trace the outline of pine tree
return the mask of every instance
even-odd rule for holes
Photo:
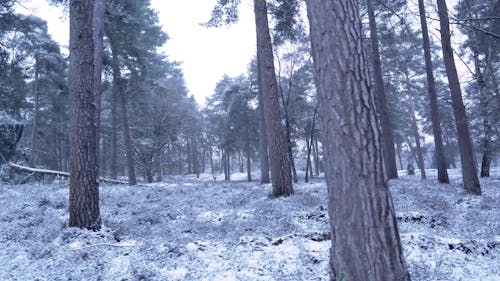
[[[389,189],[383,173],[383,162],[381,150],[380,135],[370,83],[370,79],[357,1],[335,1],[307,0],[307,9],[311,32],[311,39],[321,119],[323,123],[325,138],[324,146],[329,203],[329,211],[332,237],[331,262],[332,280],[410,280],[402,251],[394,209]]]

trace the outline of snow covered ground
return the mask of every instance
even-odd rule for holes
[[[68,184],[64,181],[48,184],[0,185],[0,280],[328,280],[328,259],[330,242],[325,185],[322,179],[315,179],[313,183],[296,185],[296,194],[288,198],[273,199],[269,197],[271,186],[237,180],[230,182],[213,182],[212,176],[206,175],[199,179],[188,177],[171,177],[150,186],[125,187],[102,185],[101,190],[101,211],[104,228],[97,233],[67,227],[68,213]],[[437,185],[435,171],[428,170],[430,180],[421,182],[418,176],[405,176],[390,183],[396,207],[403,245],[413,280],[500,280],[500,170],[495,170],[491,179],[482,180],[484,196],[469,195],[460,187],[458,171],[451,171],[452,185]],[[234,175],[238,180],[245,175]]]

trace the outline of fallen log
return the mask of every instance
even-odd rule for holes
[[[69,177],[69,173],[67,172],[57,171],[55,170],[43,169],[28,167],[20,165],[10,162],[8,162],[9,167],[14,170],[19,171],[28,172],[47,175],[51,175],[65,177]],[[125,181],[124,181],[108,179],[104,178],[99,178],[99,181],[102,182],[114,184],[119,184],[126,185],[129,183]]]

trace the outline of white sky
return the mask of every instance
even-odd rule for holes
[[[171,60],[181,61],[187,86],[191,95],[195,97],[199,104],[204,104],[205,98],[213,93],[216,84],[224,74],[235,76],[245,72],[250,61],[255,55],[255,28],[252,8],[247,1],[242,1],[240,9],[240,22],[230,27],[214,28],[205,28],[198,24],[207,21],[210,17],[211,11],[217,0],[151,0],[152,7],[159,11],[160,22],[170,38],[163,49]],[[55,40],[67,48],[69,37],[69,26],[64,9],[49,6],[45,0],[27,0],[22,2],[22,7],[17,8],[19,13],[31,13],[40,17],[48,22],[49,32]]]
[[[204,105],[206,97],[212,95],[216,84],[224,74],[235,76],[245,72],[248,64],[255,54],[255,26],[251,1],[243,0],[240,6],[240,19],[239,23],[230,27],[214,28],[205,28],[198,24],[209,20],[212,9],[217,0],[151,0],[152,7],[159,11],[160,22],[170,38],[163,49],[170,59],[182,62],[182,67],[190,94],[194,96],[200,105]],[[49,32],[62,46],[67,48],[69,35],[69,26],[66,13],[62,8],[48,6],[47,0],[23,0],[17,10],[21,13],[32,13],[48,21]],[[455,59],[462,84],[471,79],[471,75],[455,54]],[[453,25],[454,30],[453,41],[454,48],[458,51],[461,41],[461,37]],[[436,36],[430,39],[438,42],[438,31],[433,29],[439,25],[434,21],[430,21],[432,34]],[[415,21],[419,26],[418,18],[414,14]],[[430,7],[427,12],[433,12]],[[448,6],[452,7],[455,1]],[[67,49],[62,51],[67,53]]]

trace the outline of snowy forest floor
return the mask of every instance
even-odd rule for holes
[[[101,186],[101,213],[104,228],[97,233],[68,227],[68,185],[66,181],[17,185],[0,185],[0,280],[328,280],[328,264],[330,241],[325,184],[323,178],[315,178],[311,184],[300,183],[295,186],[296,194],[288,198],[273,199],[269,197],[271,186],[241,181],[215,182],[207,174],[200,179],[188,176],[166,178],[164,182],[145,187]],[[418,173],[414,176],[404,175],[390,183],[397,214],[404,251],[413,280],[500,280],[500,169],[495,169],[491,178],[482,180],[483,196],[468,195],[461,186],[459,171],[450,169],[451,185],[437,185],[435,170],[428,170],[430,180],[420,181]]]

